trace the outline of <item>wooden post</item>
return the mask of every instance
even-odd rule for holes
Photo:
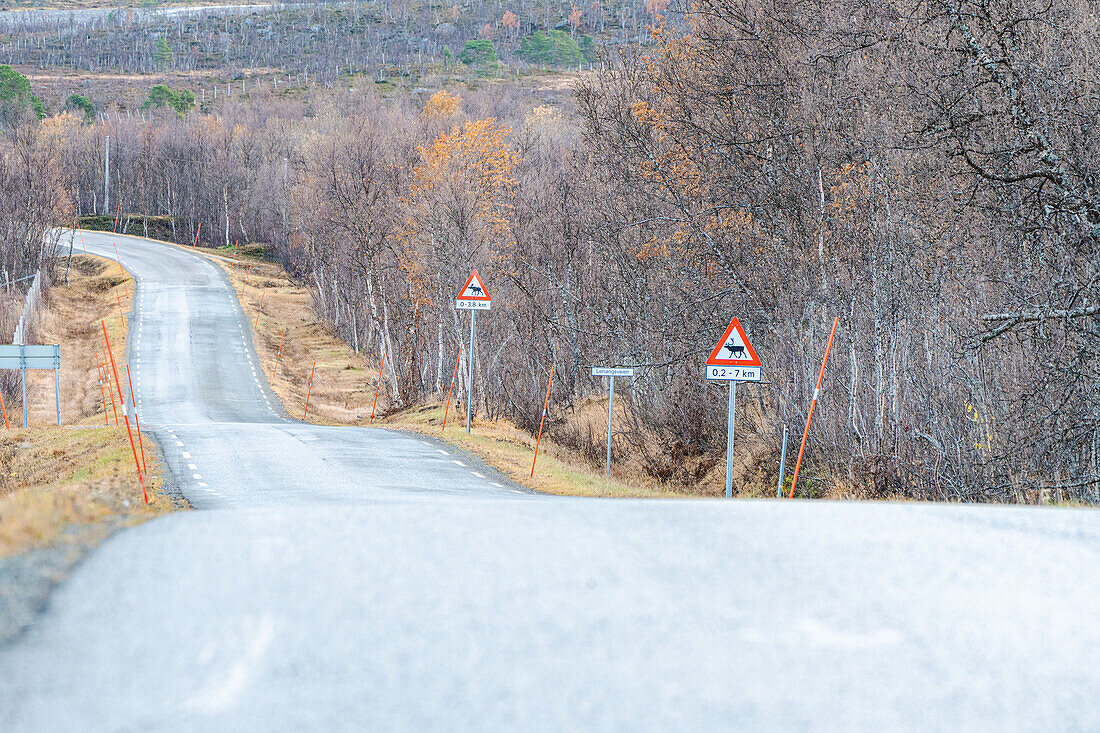
[[[441,431],[445,430],[447,415],[448,411],[454,384],[456,379],[462,348],[462,344],[461,343],[456,360],[451,382],[450,384]]]
[[[305,420],[308,413],[308,404],[316,365],[316,361],[314,361],[313,366],[311,370],[311,374],[307,391],[307,395],[305,403],[305,409],[303,415],[303,421]]]
[[[385,359],[385,352],[382,352],[382,356],[380,366],[378,377],[376,380],[376,388],[370,421],[370,424],[373,424],[377,402]]]
[[[258,323],[262,309],[263,301],[266,293],[261,293],[261,300],[258,309],[257,314],[254,325],[254,331],[255,333],[258,327]]]
[[[272,374],[273,379],[277,371],[278,364],[286,333],[286,329],[281,337],[274,368]]]

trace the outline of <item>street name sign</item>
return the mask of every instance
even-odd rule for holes
[[[634,369],[625,367],[592,367],[591,372],[592,376],[621,377],[634,376]]]
[[[601,367],[595,366],[590,369],[593,376],[609,377],[608,422],[608,427],[606,449],[606,458],[605,475],[610,479],[611,452],[613,429],[613,413],[615,382],[615,377],[633,377],[634,369],[630,367]]]
[[[474,269],[456,298],[456,309],[479,310],[491,310],[491,299],[483,282],[476,269]]]

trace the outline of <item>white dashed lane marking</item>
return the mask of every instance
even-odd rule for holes
[[[499,483],[495,482],[491,482],[491,486],[492,485],[496,487],[503,488],[503,485]]]
[[[192,476],[196,479],[201,479],[202,477],[200,474],[196,473]]]
[[[181,453],[182,457],[187,458],[191,458],[191,456],[189,452],[184,451],[182,452]]]
[[[484,475],[478,472],[474,471],[470,472],[476,477],[484,479],[485,477]]]
[[[189,462],[188,467],[189,469],[193,471],[197,470],[197,466],[194,464],[190,464]]]
[[[465,465],[463,462],[456,460],[452,460],[452,463],[461,467],[465,467]]]
[[[436,449],[437,451],[438,452],[444,455],[450,455],[448,452],[440,449]]]

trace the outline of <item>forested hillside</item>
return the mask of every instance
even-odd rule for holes
[[[441,398],[468,326],[451,301],[472,266],[479,268],[495,300],[492,313],[478,319],[477,410],[537,429],[549,365],[556,366],[548,424],[558,440],[596,458],[602,436],[576,433],[563,417],[604,389],[587,374],[591,364],[637,367],[616,451],[640,456],[651,477],[697,486],[724,457],[725,393],[703,378],[702,362],[733,314],[741,319],[764,363],[764,382],[739,391],[739,481],[747,493],[774,491],[782,426],[801,432],[831,324],[840,323],[808,447],[806,495],[1017,501],[1100,500],[1100,376],[1097,372],[1100,217],[1098,141],[1098,10],[1082,0],[991,5],[983,2],[794,2],[701,0],[681,15],[661,4],[601,6],[527,5],[412,6],[402,3],[285,9],[260,23],[234,15],[165,30],[119,19],[98,29],[119,42],[89,50],[86,32],[11,38],[6,52],[13,61],[133,70],[269,67],[279,70],[218,102],[180,75],[137,115],[68,113],[8,127],[13,154],[29,134],[66,178],[63,185],[83,215],[121,212],[126,231],[223,246],[241,241],[262,243],[316,293],[316,310],[357,349],[387,354],[385,380],[398,407]],[[589,34],[603,41],[602,62],[573,77],[531,76],[531,59],[554,29],[575,40]],[[399,67],[384,87],[346,76],[382,56]],[[102,212],[104,142],[111,139],[111,211]],[[169,71],[141,78],[142,96]],[[287,77],[307,70],[326,84]]]

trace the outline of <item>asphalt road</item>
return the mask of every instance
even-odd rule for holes
[[[562,499],[526,494],[473,461],[426,440],[382,430],[308,426],[283,417],[256,364],[245,318],[219,269],[184,250],[118,236],[123,263],[139,279],[129,357],[139,383],[141,416],[164,446],[172,471],[198,511],[173,514],[117,534],[98,549],[56,590],[45,612],[25,635],[0,652],[0,731],[715,730],[1100,730],[1100,513],[1085,510],[867,503]],[[113,255],[107,235],[86,235],[89,249]]]

